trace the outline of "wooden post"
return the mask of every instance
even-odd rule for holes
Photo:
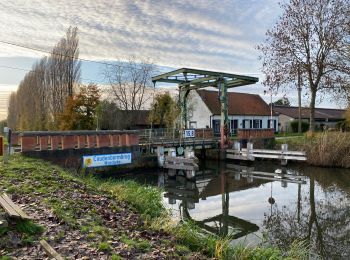
[[[247,159],[250,160],[254,160],[254,158],[252,154],[253,154],[253,143],[249,142],[247,144]]]
[[[284,155],[283,154],[287,152],[288,152],[288,144],[282,144],[281,146],[282,154],[281,165],[283,166],[287,165],[288,160],[286,159],[284,159]]]

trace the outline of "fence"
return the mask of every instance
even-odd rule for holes
[[[176,142],[180,140],[184,139],[183,133],[184,134],[183,130],[175,129],[169,129],[165,128],[163,129],[147,129],[141,130],[139,135],[140,139],[140,143],[149,143],[149,144],[157,142],[165,142],[167,141],[172,142]],[[191,139],[212,139],[214,138],[214,134],[213,129],[209,128],[202,128],[200,129],[194,129],[195,131],[195,137]]]
[[[118,131],[112,130],[114,131],[39,131],[17,132],[13,132],[11,135],[11,145],[23,152],[28,151],[58,150],[73,149],[112,147],[133,146],[139,144],[139,140],[138,131]]]

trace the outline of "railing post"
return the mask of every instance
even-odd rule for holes
[[[285,158],[284,155],[288,150],[288,144],[282,144],[281,147],[281,151],[282,149],[281,154],[282,152],[281,157],[281,165],[283,166],[287,165],[287,159],[283,159]]]

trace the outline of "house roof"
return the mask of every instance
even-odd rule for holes
[[[259,95],[243,93],[231,92],[227,92],[228,104],[228,115],[251,115],[270,116],[271,112],[270,108]],[[211,113],[217,115],[221,114],[221,110],[220,103],[218,97],[218,91],[197,90],[197,92],[207,106]]]
[[[346,110],[342,109],[321,108],[320,108],[315,108],[315,119],[343,119],[345,115]],[[273,108],[274,112],[278,113],[279,114],[283,114],[292,118],[298,118],[298,107],[278,106],[275,105]],[[301,112],[301,117],[307,119],[310,117],[310,109],[308,108],[302,107]]]

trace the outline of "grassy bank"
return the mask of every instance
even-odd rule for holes
[[[138,258],[148,259],[153,258],[179,258],[202,259],[206,257],[222,259],[305,259],[305,251],[294,245],[289,252],[282,252],[276,248],[256,247],[231,247],[228,238],[221,238],[203,233],[200,229],[190,223],[179,224],[172,221],[162,203],[161,190],[155,187],[141,185],[132,181],[101,180],[90,176],[77,175],[49,163],[16,155],[11,158],[9,164],[0,166],[0,191],[5,191],[10,194],[15,202],[24,206],[24,210],[34,218],[33,222],[23,225],[32,227],[32,232],[25,232],[28,228],[21,229],[19,223],[10,223],[9,227],[0,230],[0,256],[20,257],[45,256],[42,252],[37,251],[37,244],[40,239],[45,239],[63,255],[73,258],[87,256],[91,258],[107,259]],[[13,241],[14,235],[17,242]]]

